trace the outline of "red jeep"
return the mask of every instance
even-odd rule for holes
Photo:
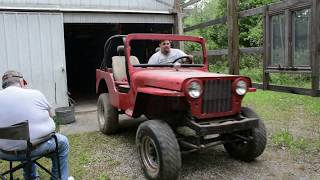
[[[245,161],[251,161],[263,153],[266,145],[266,130],[263,122],[254,111],[249,108],[240,106],[245,93],[255,91],[248,77],[207,72],[209,67],[204,38],[197,37],[163,34],[130,34],[128,35],[117,35],[108,39],[104,48],[104,58],[100,68],[96,70],[96,88],[99,95],[97,112],[100,129],[103,133],[108,134],[116,133],[119,127],[118,118],[120,114],[125,114],[136,119],[143,115],[149,119],[139,125],[136,135],[136,142],[143,170],[148,179],[176,179],[179,175],[181,164],[181,153],[188,153],[222,144],[231,157]],[[183,56],[165,64],[148,64],[148,59],[152,55],[160,40],[169,40],[176,45],[183,42],[187,48],[201,50],[192,60],[189,56]],[[189,58],[188,64],[182,63],[182,59]]]

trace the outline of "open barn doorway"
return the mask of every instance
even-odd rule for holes
[[[100,67],[103,56],[103,50],[104,44],[109,37],[118,34],[141,33],[172,33],[173,24],[103,24],[101,23],[97,24],[87,23],[83,24],[68,23],[64,24],[65,42],[65,48],[67,72],[68,91],[71,98],[75,100],[77,106],[79,111],[91,109],[94,110],[97,98],[95,91],[95,70]]]

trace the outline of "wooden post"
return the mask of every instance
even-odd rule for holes
[[[175,0],[175,7],[176,11],[175,22],[175,33],[178,34],[182,35],[183,33],[183,24],[182,20],[183,18],[182,13],[182,9],[180,0]]]
[[[183,29],[183,16],[182,12],[181,1],[179,0],[175,0],[175,5],[176,13],[175,18],[174,33],[177,34],[182,35],[184,34]],[[183,42],[181,42],[177,45],[179,46],[178,48],[182,50],[184,49],[184,47]]]
[[[285,11],[285,19],[286,17],[285,26],[285,45],[284,62],[284,66],[286,66],[293,67],[293,63],[292,48],[291,44],[292,40],[292,13],[288,9],[286,10]]]
[[[269,63],[268,64],[270,57],[270,53],[269,55],[270,49],[270,37],[269,39],[270,31],[269,20],[270,20],[267,12],[268,10],[267,6],[264,11],[264,15],[263,28],[264,32],[263,39],[264,37],[263,46],[264,50],[263,51],[263,90],[267,90],[269,85],[270,76],[268,72],[266,72],[266,69]]]
[[[228,0],[228,15],[227,19],[228,29],[228,55],[229,69],[229,73],[232,74],[239,74],[239,34],[238,15],[238,7],[239,3],[238,0]]]
[[[319,84],[320,68],[319,64],[320,64],[320,16],[320,1],[318,0],[313,0],[312,11],[311,36],[311,52],[312,72],[312,96],[319,96],[318,92],[319,88]]]

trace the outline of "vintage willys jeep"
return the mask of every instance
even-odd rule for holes
[[[99,95],[97,112],[100,129],[104,134],[111,134],[117,132],[119,125],[119,114],[125,114],[136,119],[143,115],[148,119],[139,125],[136,135],[136,142],[143,170],[148,179],[174,179],[178,177],[181,166],[181,153],[187,153],[222,144],[231,157],[245,161],[251,161],[263,153],[266,145],[266,131],[263,121],[249,108],[240,106],[245,93],[255,91],[251,84],[251,80],[247,77],[236,75],[231,75],[208,72],[208,62],[204,39],[200,37],[160,34],[131,34],[127,35],[116,35],[107,40],[104,50],[104,58],[100,68],[96,70],[96,88]],[[191,57],[185,56],[165,64],[147,64],[148,60],[160,40],[180,41],[197,44],[195,48],[203,50],[199,57],[194,57],[192,62],[188,64],[179,63],[183,59]]]

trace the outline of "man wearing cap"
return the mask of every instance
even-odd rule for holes
[[[55,124],[52,117],[54,113],[51,113],[52,106],[48,102],[45,97],[40,91],[26,88],[26,82],[23,77],[22,74],[16,71],[6,71],[2,78],[2,86],[3,90],[0,91],[0,127],[5,127],[22,122],[23,121],[28,120],[29,125],[30,139],[33,144],[37,144],[42,139],[55,131]],[[14,160],[24,160],[25,154],[20,152],[26,148],[26,143],[19,143],[6,140],[0,139],[0,159],[5,157]],[[68,158],[69,146],[68,139],[63,135],[56,133],[58,139],[59,155],[61,170],[61,180],[68,180]],[[36,147],[31,153],[31,156],[34,157],[54,150],[55,146],[55,141],[51,139]],[[52,174],[58,177],[57,159],[53,157],[50,157],[52,161]],[[35,164],[32,165],[32,179],[38,179],[38,175]],[[13,154],[8,152],[18,152]]]

